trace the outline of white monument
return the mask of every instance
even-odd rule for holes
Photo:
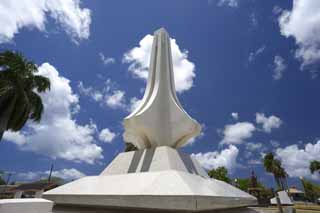
[[[184,145],[190,138],[194,137],[200,133],[201,126],[185,112],[176,95],[174,81],[171,51],[168,33],[162,28],[155,32],[151,56],[147,87],[141,104],[134,112],[124,119],[124,140],[137,146],[139,150],[119,154],[99,176],[88,176],[44,193],[44,198],[54,201],[57,205],[88,206],[108,208],[168,210],[197,211],[241,207],[256,204],[256,198],[224,182],[209,178],[206,172],[196,160],[176,149]]]

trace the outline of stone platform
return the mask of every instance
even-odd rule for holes
[[[224,182],[209,178],[197,161],[188,155],[167,146],[163,146],[152,149],[148,149],[124,153],[119,154],[99,176],[88,176],[49,191],[44,194],[44,198],[54,201],[58,205],[81,206],[103,208],[116,208],[158,210],[187,211],[193,212],[198,211],[243,207],[256,204],[256,198]]]
[[[186,211],[172,211],[154,210],[156,211],[149,210],[145,210],[139,209],[141,210],[133,209],[114,209],[98,208],[74,207],[60,206],[56,206],[53,211],[53,213],[174,213],[186,213]],[[253,208],[236,208],[238,209],[220,210],[205,211],[202,213],[277,213],[277,210],[261,210]]]

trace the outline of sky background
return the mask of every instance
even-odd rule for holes
[[[163,26],[170,33],[178,98],[187,112],[203,126],[202,134],[183,148],[184,152],[193,154],[207,170],[222,166],[228,167],[231,177],[249,177],[252,169],[258,176],[259,180],[270,186],[274,184],[272,177],[265,173],[261,160],[264,154],[271,151],[280,159],[290,177],[290,184],[300,186],[298,177],[302,176],[319,183],[319,174],[311,175],[308,168],[310,160],[320,160],[319,121],[320,117],[318,92],[320,88],[318,73],[320,62],[320,18],[317,12],[320,8],[320,2],[309,0],[280,1],[238,0],[214,0],[138,1],[109,1],[43,0],[39,1],[3,0],[0,4],[0,49],[18,50],[39,66],[39,74],[49,77],[52,85],[50,92],[42,95],[46,110],[39,125],[29,122],[21,132],[7,132],[0,144],[0,169],[13,173],[12,180],[27,181],[47,177],[50,164],[54,163],[54,175],[70,180],[87,175],[98,175],[116,155],[124,150],[122,120],[139,102],[143,95],[154,31]]]

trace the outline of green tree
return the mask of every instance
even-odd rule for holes
[[[310,164],[309,168],[311,173],[314,174],[314,172],[318,171],[320,174],[320,161],[313,160],[315,161],[311,161]]]
[[[273,153],[269,152],[271,153],[266,154],[264,158],[264,167],[267,172],[273,174],[275,181],[279,190],[284,190],[286,187],[286,183],[287,174],[285,170],[282,166],[280,161],[274,157]]]
[[[0,175],[0,185],[5,185],[6,183],[1,174]]]
[[[230,178],[228,176],[228,171],[225,167],[221,166],[223,167],[219,167],[215,169],[211,169],[213,170],[208,171],[208,175],[212,178],[223,181],[229,183],[230,183]]]
[[[0,53],[0,141],[1,141],[4,131],[8,130],[15,131],[19,131],[24,125],[28,119],[38,122],[41,120],[41,116],[43,112],[43,104],[41,98],[38,93],[44,92],[50,88],[50,83],[49,79],[40,75],[37,75],[38,69],[34,63],[28,60],[20,53],[9,51]]]
[[[301,177],[301,180],[305,191],[305,195],[308,200],[310,201],[314,201],[318,198],[320,197],[320,186],[313,183],[312,182],[305,179]]]

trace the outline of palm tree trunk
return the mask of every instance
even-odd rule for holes
[[[283,209],[282,208],[280,199],[278,193],[279,190],[278,189],[281,188],[279,178],[277,178],[274,174],[274,177],[278,187],[279,188],[275,191],[275,196],[277,204],[277,206],[279,210],[280,213],[283,213]]]

